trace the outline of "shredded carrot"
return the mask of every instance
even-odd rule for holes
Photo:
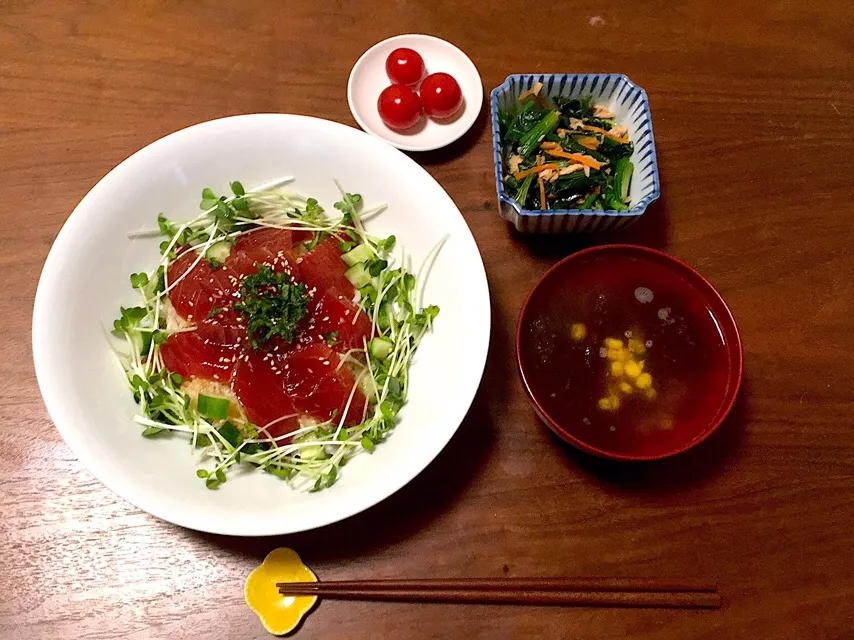
[[[598,148],[599,144],[599,140],[594,135],[589,137],[585,137],[577,138],[576,141],[581,145],[589,149],[594,150]]]
[[[566,152],[562,150],[548,150],[547,153],[553,156],[569,159],[597,170],[601,168],[604,164],[587,155]]]
[[[547,205],[545,197],[545,182],[543,176],[544,171],[540,171],[538,177],[538,183],[540,195],[540,209],[546,209]],[[538,154],[536,158],[536,162],[538,166],[544,166],[544,159],[542,155]]]
[[[582,126],[586,130],[591,131],[602,134],[618,143],[625,144],[629,143],[630,139],[617,136],[606,130],[602,128],[586,124]]]
[[[549,169],[559,169],[559,165],[552,163],[545,164],[541,164],[526,170],[517,172],[512,175],[518,180],[523,179],[532,174],[536,174]]]
[[[546,200],[545,183],[541,172],[538,178],[540,195],[541,203],[541,209],[546,209],[548,208]]]
[[[545,150],[553,149],[557,149],[561,148],[559,143],[555,142],[545,141],[540,144],[541,148]]]

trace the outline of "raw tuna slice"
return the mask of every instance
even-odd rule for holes
[[[347,266],[341,259],[340,241],[334,237],[330,237],[320,243],[303,257],[300,263],[300,278],[309,289],[316,288],[318,293],[325,292],[332,288],[337,289],[339,293],[347,298],[352,299],[355,293],[354,287],[344,276]]]
[[[352,349],[362,349],[365,343],[371,339],[372,324],[367,315],[350,299],[340,293],[333,287],[317,298],[304,325],[303,342],[326,342],[335,350],[342,353]]]
[[[169,298],[176,311],[185,319],[197,321],[205,319],[212,310],[219,307],[231,307],[243,277],[257,270],[253,261],[242,254],[231,255],[222,266],[212,268],[207,260],[203,258],[197,262],[198,254],[194,251],[187,251],[169,264],[168,272]]]
[[[339,356],[324,343],[315,343],[290,352],[284,359],[284,389],[291,398],[296,409],[320,421],[327,421],[335,415],[339,421],[349,400],[350,404],[346,414],[345,425],[349,426],[362,422],[367,399],[356,385],[355,377],[346,366],[338,366],[340,362]]]
[[[247,349],[237,366],[232,383],[232,388],[240,401],[249,420],[259,427],[259,435],[277,438],[298,428],[299,422],[293,401],[285,392],[283,381],[283,367],[285,363],[285,358],[277,353]],[[285,440],[278,440],[277,444],[283,444]]]
[[[293,233],[289,230],[270,228],[263,228],[239,236],[227,265],[232,258],[237,259],[241,253],[253,264],[262,263],[272,267],[274,271],[287,271],[296,277],[296,259],[292,252]]]
[[[246,334],[245,329],[238,323],[236,313],[225,311],[213,318],[206,319],[197,325],[195,330],[172,334],[161,347],[160,351],[166,368],[185,377],[199,377],[228,382],[231,378],[236,359],[245,342]]]

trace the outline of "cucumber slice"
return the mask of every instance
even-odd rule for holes
[[[372,356],[380,360],[385,360],[390,354],[393,348],[393,344],[390,340],[378,336],[371,340],[368,345],[369,351]]]
[[[205,258],[214,266],[219,266],[223,264],[230,255],[231,247],[230,243],[224,240],[222,240],[214,243],[208,248],[205,254]]]
[[[326,459],[325,451],[323,445],[311,445],[299,448],[300,458],[304,460]]]
[[[361,262],[354,265],[347,270],[344,275],[354,286],[354,287],[358,289],[370,283],[371,277],[364,264]]]
[[[200,393],[198,396],[197,406],[199,413],[203,416],[214,420],[227,418],[230,406],[230,400],[224,397],[210,396]]]
[[[360,244],[347,253],[343,254],[341,257],[346,264],[351,267],[359,263],[364,262],[371,258],[373,254],[370,248],[367,244]]]

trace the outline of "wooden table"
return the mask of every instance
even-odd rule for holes
[[[242,599],[243,580],[271,548],[293,546],[324,579],[378,576],[692,575],[717,577],[727,602],[718,613],[325,602],[298,631],[301,638],[838,639],[851,638],[854,627],[854,228],[854,9],[847,1],[803,2],[613,3],[453,2],[251,2],[146,0],[135,3],[0,0],[0,175],[6,200],[0,234],[0,375],[0,638],[263,638],[267,635]],[[486,115],[452,148],[415,157],[443,184],[462,210],[484,256],[493,299],[493,336],[484,381],[471,413],[441,456],[403,491],[367,512],[321,531],[283,538],[243,540],[194,533],[156,520],[118,498],[88,474],[61,440],[42,406],[31,363],[30,310],[41,265],[66,215],[99,178],[130,153],[181,126],[247,111],[304,113],[352,124],[344,91],[350,67],[364,49],[393,33],[433,32],[460,45],[478,65],[487,91],[513,72],[622,71],[649,91],[664,195],[637,226],[614,238],[665,249],[699,268],[729,300],[744,336],[747,381],[738,406],[717,437],[678,459],[640,467],[607,464],[566,449],[536,420],[516,376],[512,335],[523,296],[549,265],[580,246],[612,238],[536,240],[518,236],[497,217]]]

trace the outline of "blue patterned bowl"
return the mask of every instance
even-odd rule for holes
[[[648,98],[646,92],[621,74],[517,74],[510,76],[491,93],[491,109],[494,161],[499,212],[503,218],[513,223],[519,232],[557,234],[622,229],[637,220],[660,194],[659,177]],[[550,98],[592,95],[594,102],[606,105],[615,113],[617,123],[627,126],[634,146],[632,160],[634,170],[630,193],[632,207],[629,211],[568,209],[564,210],[526,210],[506,194],[504,188],[498,115],[499,110],[516,104],[521,93],[531,88],[535,82],[543,83],[542,96]]]

